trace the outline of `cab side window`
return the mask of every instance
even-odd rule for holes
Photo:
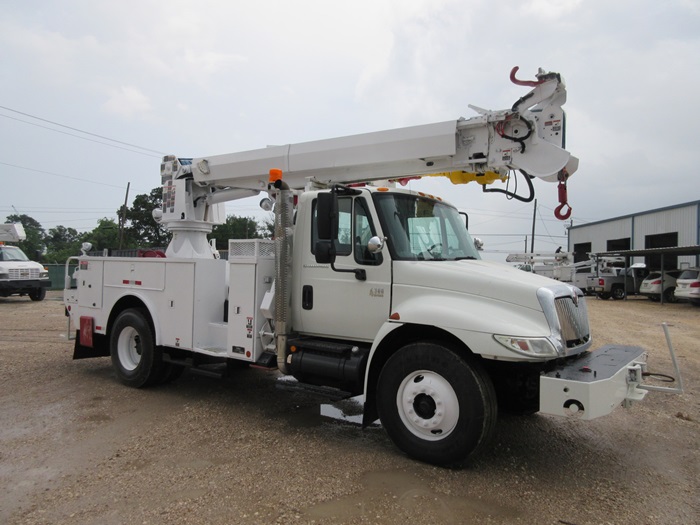
[[[348,197],[340,197],[338,200],[338,240],[336,246],[336,256],[349,256],[352,252],[352,219],[352,198]],[[316,243],[319,241],[317,224],[319,219],[317,214],[316,201],[313,205],[312,226],[311,230],[312,237],[311,252],[315,253]]]
[[[370,238],[377,234],[371,219],[366,202],[363,198],[346,196],[338,198],[338,238],[336,246],[336,255],[340,257],[354,255],[355,262],[365,265],[379,265],[382,261],[381,253],[372,254],[367,249],[367,245]],[[311,249],[314,254],[318,234],[317,224],[318,218],[315,202],[314,205],[312,223],[312,240]]]

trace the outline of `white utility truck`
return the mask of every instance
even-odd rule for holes
[[[36,262],[30,260],[24,252],[17,246],[3,244],[7,242],[18,242],[26,239],[26,233],[21,223],[13,223],[9,224],[0,224],[0,297],[8,297],[14,295],[29,296],[32,301],[40,301],[45,298],[46,290],[51,284],[47,268]]]
[[[175,379],[185,367],[196,368],[217,360],[279,369],[285,382],[301,388],[332,388],[342,396],[363,396],[366,426],[379,419],[394,443],[412,457],[437,464],[460,463],[487,442],[495,425],[499,407],[590,419],[610,413],[618,405],[645,397],[641,369],[645,365],[641,347],[611,346],[592,352],[585,298],[576,287],[481,259],[459,210],[438,197],[397,187],[395,183],[430,175],[447,175],[454,182],[478,181],[484,190],[511,194],[517,176],[532,198],[532,177],[558,182],[561,208],[566,204],[566,179],[576,170],[578,160],[564,149],[565,85],[558,73],[539,72],[534,82],[515,80],[515,68],[510,79],[533,88],[506,111],[488,111],[474,107],[478,116],[425,125],[187,160],[165,156],[160,170],[163,184],[163,207],[153,213],[174,234],[164,258],[78,257],[75,289],[66,284],[65,303],[76,337],[74,359],[110,355],[118,380],[137,388]],[[213,226],[223,220],[222,202],[267,192],[263,207],[274,206],[275,240],[230,240],[227,262],[206,239]],[[498,182],[507,189],[485,189],[486,184]]]
[[[574,252],[560,252],[528,253],[515,253],[509,254],[506,258],[506,262],[512,263],[514,262],[521,263],[520,269],[541,275],[576,286],[586,294],[587,290],[587,278],[590,273],[595,270],[596,262],[593,258],[584,261],[574,262]]]

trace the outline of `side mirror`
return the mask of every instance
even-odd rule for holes
[[[317,197],[317,229],[319,239],[326,240],[330,240],[337,239],[338,235],[337,208],[337,197],[334,191],[327,193],[319,193]]]
[[[379,238],[378,236],[372,236],[368,242],[367,249],[371,254],[378,253],[382,251],[384,247],[384,240]]]
[[[334,242],[333,240],[318,240],[315,246],[315,257],[316,263],[321,264],[334,264],[336,257]]]

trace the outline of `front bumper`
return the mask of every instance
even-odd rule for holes
[[[51,281],[48,279],[9,279],[5,280],[0,280],[0,290],[16,291],[29,290],[40,288],[47,288],[51,286]]]
[[[629,346],[607,345],[593,352],[586,353],[561,365],[554,370],[540,377],[540,412],[551,415],[572,416],[586,420],[594,419],[609,414],[619,405],[628,405],[645,397],[647,390],[638,388],[642,380],[642,369],[645,365],[646,353],[642,348]]]

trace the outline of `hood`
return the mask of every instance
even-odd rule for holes
[[[457,261],[394,261],[394,285],[426,287],[433,289],[441,289],[485,297],[539,310],[541,306],[536,293],[539,288],[557,286],[561,287],[564,283],[542,276],[523,271],[502,263],[480,260],[461,260]]]
[[[42,270],[44,269],[43,265],[33,261],[0,261],[0,269],[24,269],[28,268],[30,269],[34,269],[38,268]]]

